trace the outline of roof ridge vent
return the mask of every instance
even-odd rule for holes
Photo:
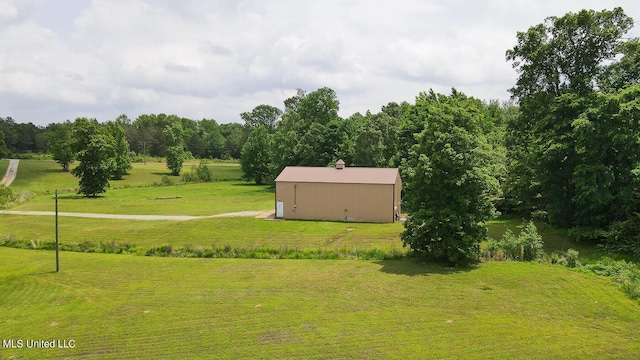
[[[345,168],[345,162],[341,159],[340,159],[336,162],[335,167],[337,170],[341,170]]]

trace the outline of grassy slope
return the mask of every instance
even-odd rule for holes
[[[0,159],[0,180],[5,175],[9,162],[9,160],[4,159]]]
[[[640,353],[640,315],[637,303],[628,299],[608,280],[554,266],[526,263],[487,263],[469,271],[455,272],[409,261],[328,261],[147,258],[123,255],[62,253],[60,274],[52,273],[54,253],[0,248],[0,339],[72,339],[76,341],[76,349],[1,349],[0,358],[35,359],[67,357],[98,358],[419,358],[592,358],[627,359]]]

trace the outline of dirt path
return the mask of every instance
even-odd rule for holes
[[[207,216],[182,216],[178,215],[174,216],[168,215],[135,215],[113,214],[78,213],[72,212],[59,212],[59,216],[70,217],[96,218],[109,219],[146,220],[154,220],[183,221],[210,218],[248,217],[265,218],[273,211],[263,211],[248,211],[228,213],[219,214]],[[54,216],[56,212],[46,211],[29,211],[7,210],[0,210],[0,215],[19,215],[42,216]]]
[[[9,165],[4,176],[0,181],[0,185],[10,186],[12,182],[13,182],[17,174],[18,164],[19,164],[19,160],[15,159],[10,159]]]

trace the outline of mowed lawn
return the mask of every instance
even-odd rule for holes
[[[52,161],[29,160],[20,162],[17,177],[11,188],[17,191],[34,192],[35,196],[28,201],[11,209],[15,210],[42,211],[53,211],[55,207],[54,191],[59,189],[59,210],[65,212],[104,213],[109,214],[168,215],[212,215],[229,212],[257,210],[267,210],[273,208],[273,193],[268,186],[256,186],[238,180],[241,174],[239,166],[232,164],[208,164],[216,181],[208,183],[178,185],[183,178],[170,176],[163,163],[134,164],[130,175],[126,175],[124,180],[110,182],[111,188],[97,198],[84,198],[74,193],[79,181],[69,173],[61,172],[59,165]],[[177,185],[156,186],[163,183],[163,177]],[[182,172],[190,172],[192,165],[185,165]]]
[[[0,339],[75,341],[75,349],[0,349],[0,358],[7,359],[81,358],[86,359],[190,358],[367,359],[485,359],[492,358],[523,359],[631,359],[640,354],[640,314],[637,301],[629,300],[610,280],[556,266],[532,263],[491,262],[460,272],[409,260],[378,261],[195,259],[142,257],[125,255],[61,253],[61,273],[54,273],[54,252],[0,248]]]
[[[0,180],[5,175],[9,162],[9,160],[5,159],[0,159]]]
[[[59,231],[60,243],[80,243],[88,241],[95,244],[104,243],[126,244],[146,248],[167,244],[177,247],[221,248],[225,247],[249,249],[264,247],[274,249],[285,247],[292,249],[363,249],[376,248],[386,250],[403,248],[399,235],[403,228],[401,223],[389,224],[370,224],[312,221],[269,221],[252,217],[216,218],[182,221],[145,221],[59,217]],[[39,216],[0,215],[0,239],[4,237],[17,240],[50,241],[55,240],[55,217]]]

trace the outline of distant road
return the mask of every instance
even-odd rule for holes
[[[19,161],[18,159],[11,159],[8,167],[4,177],[0,181],[0,185],[10,186],[11,184],[14,180],[17,174],[17,172]]]

